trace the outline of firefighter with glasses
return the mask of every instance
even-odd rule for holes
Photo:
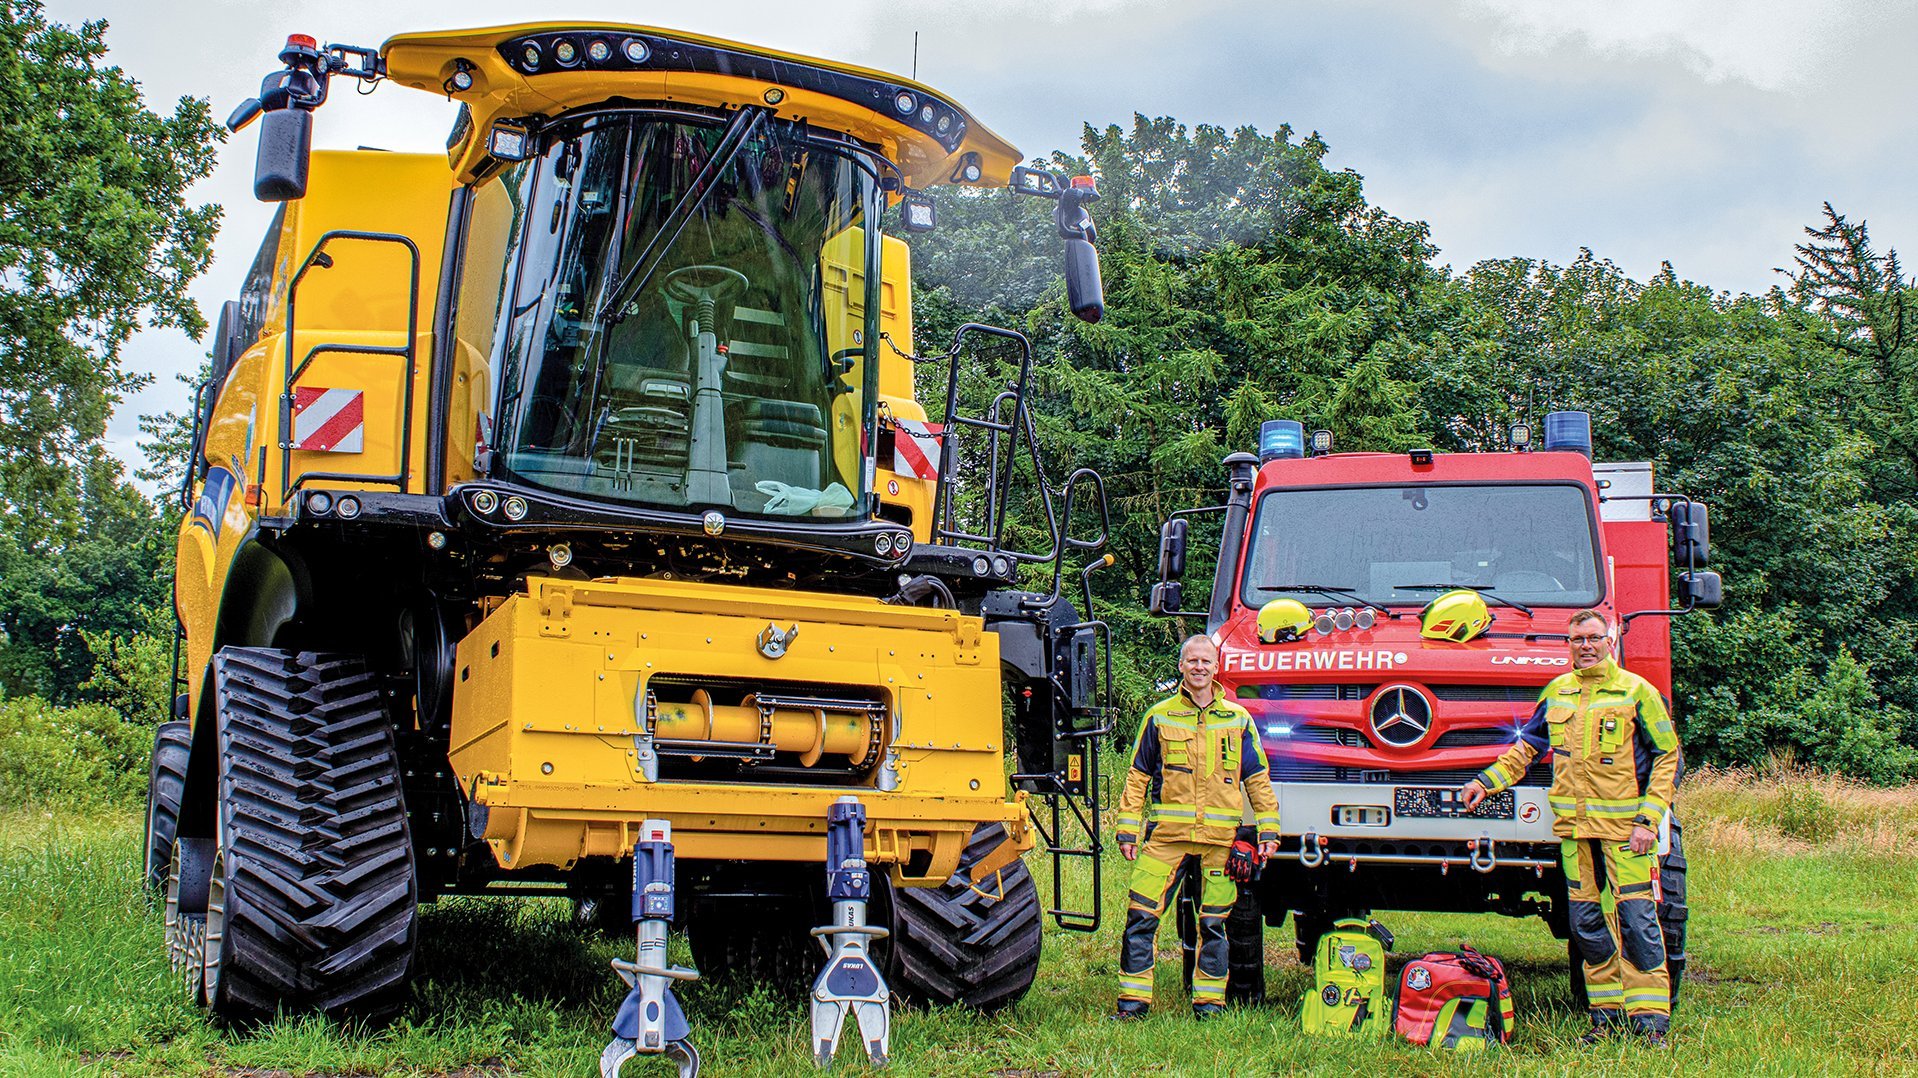
[[[1198,904],[1199,945],[1192,989],[1194,1015],[1202,1020],[1222,1012],[1228,973],[1228,948],[1225,923],[1238,891],[1227,867],[1231,857],[1255,863],[1278,852],[1279,813],[1266,759],[1248,710],[1216,692],[1217,646],[1202,634],[1188,639],[1180,646],[1180,691],[1148,710],[1137,737],[1119,811],[1117,839],[1122,855],[1132,863],[1127,919],[1121,945],[1117,1019],[1144,1017],[1153,997],[1156,932],[1187,857],[1198,861],[1202,881]],[[1259,845],[1235,851],[1234,844],[1249,800]]]
[[[1626,1024],[1654,1046],[1664,1047],[1669,1027],[1671,997],[1665,945],[1658,918],[1658,830],[1670,811],[1681,761],[1680,747],[1664,700],[1646,680],[1621,668],[1613,657],[1610,625],[1603,614],[1587,609],[1572,616],[1567,637],[1573,670],[1547,683],[1517,742],[1461,791],[1467,810],[1512,785],[1542,752],[1552,752],[1554,778],[1548,794],[1568,882],[1571,930],[1583,960],[1592,1024],[1582,1043],[1592,1044]],[[1615,913],[1608,914],[1601,903],[1605,890],[1614,898]]]

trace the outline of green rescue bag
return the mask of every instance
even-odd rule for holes
[[[1305,1033],[1379,1036],[1391,1028],[1391,1010],[1386,995],[1385,953],[1392,947],[1392,934],[1375,920],[1340,919],[1320,938],[1314,960],[1315,986],[1303,995],[1301,1017]]]

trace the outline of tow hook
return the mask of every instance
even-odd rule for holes
[[[1327,859],[1326,847],[1329,840],[1312,832],[1308,832],[1301,837],[1299,860],[1304,867],[1315,868],[1325,863]]]
[[[1487,834],[1480,837],[1469,844],[1469,864],[1472,869],[1481,873],[1490,873],[1498,865],[1493,841]]]

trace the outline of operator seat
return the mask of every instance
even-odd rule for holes
[[[804,402],[754,397],[746,402],[741,414],[739,463],[750,481],[772,480],[794,487],[816,490],[822,488],[822,475],[827,435],[820,408]]]

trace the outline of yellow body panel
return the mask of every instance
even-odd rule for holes
[[[812,861],[823,857],[826,809],[839,795],[857,794],[868,812],[868,859],[889,864],[901,882],[942,882],[953,872],[970,833],[982,822],[1004,822],[1021,849],[1031,846],[1022,806],[1005,800],[998,637],[982,631],[981,620],[949,611],[887,605],[869,598],[648,580],[575,581],[534,578],[526,591],[503,602],[458,645],[450,757],[463,789],[487,810],[486,836],[502,866],[570,865],[580,857],[628,851],[644,818],[668,818],[680,857]],[[642,702],[661,676],[866,689],[885,699],[890,721],[879,750],[894,761],[898,784],[882,790],[874,777],[796,785],[645,777],[635,737],[644,731]],[[763,656],[756,642],[767,626],[799,628],[788,653],[776,659]],[[713,729],[716,740],[743,741],[736,729]],[[917,851],[922,869],[906,877],[903,866]],[[669,705],[660,705],[659,734],[667,736]]]
[[[211,661],[221,593],[235,556],[260,516],[282,512],[281,399],[286,383],[289,282],[324,234],[338,230],[392,233],[408,236],[420,253],[411,458],[406,469],[417,493],[425,462],[424,430],[430,397],[433,313],[452,177],[438,156],[331,150],[312,154],[308,197],[288,204],[277,239],[273,289],[266,298],[260,338],[235,361],[217,396],[203,448],[208,474],[195,492],[196,507],[182,520],[177,549],[176,606],[186,631],[185,654],[193,713],[198,715],[199,672]],[[308,271],[294,300],[293,363],[297,367],[317,343],[394,347],[406,341],[410,259],[398,244],[336,239],[325,248],[334,265]],[[364,441],[361,453],[292,452],[288,477],[295,481],[306,471],[389,476],[400,473],[405,360],[397,357],[322,352],[297,380],[296,386],[363,391]],[[330,479],[328,488],[352,489],[369,485]]]

